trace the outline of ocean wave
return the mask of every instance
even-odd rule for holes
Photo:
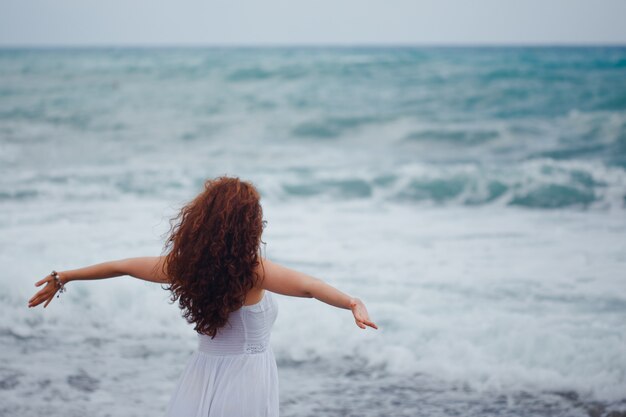
[[[391,121],[392,117],[386,117],[379,115],[359,115],[357,116],[333,116],[324,118],[317,120],[306,121],[298,124],[292,129],[291,134],[297,137],[306,137],[324,139],[336,138],[349,131],[370,125],[375,125]]]
[[[424,141],[447,142],[465,145],[474,145],[483,143],[495,139],[499,137],[499,132],[492,130],[423,130],[409,133],[406,137],[407,140],[416,141]]]
[[[459,168],[416,165],[391,173],[367,178],[347,177],[340,180],[311,178],[284,185],[283,190],[288,197],[295,198],[318,196],[325,196],[342,199],[373,198],[391,202],[472,205],[496,204],[502,206],[516,206],[538,209],[547,209],[573,207],[623,208],[626,197],[626,171],[620,168],[608,168],[592,163],[562,163],[548,159],[530,161],[518,167],[494,169],[471,164]]]
[[[276,200],[289,199],[368,200],[390,204],[446,205],[474,206],[481,205],[511,206],[534,209],[580,208],[593,209],[624,209],[626,200],[626,170],[620,167],[608,167],[596,162],[564,161],[549,159],[537,159],[510,166],[470,164],[448,165],[417,163],[384,169],[369,170],[365,167],[354,169],[318,168],[314,170],[300,169],[258,172],[248,178],[258,185],[265,199]],[[169,169],[123,169],[103,166],[78,172],[66,169],[46,174],[5,175],[0,184],[0,201],[48,200],[53,201],[64,199],[115,199],[129,197],[169,198],[178,200],[194,193],[208,175],[200,167],[181,171]]]

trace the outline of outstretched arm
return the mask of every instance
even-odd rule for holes
[[[299,297],[315,298],[323,302],[336,307],[351,310],[354,316],[355,321],[358,326],[364,330],[367,326],[377,329],[377,325],[370,320],[366,307],[360,299],[351,297],[319,279],[289,268],[283,266],[265,259],[262,260],[264,274],[263,276],[262,287],[267,290],[280,294]]]
[[[58,272],[59,279],[62,284],[77,280],[92,280],[109,278],[127,275],[143,280],[160,283],[167,283],[168,279],[163,270],[165,259],[164,255],[156,257],[142,257],[130,258],[106,262],[93,265],[78,269],[63,271]],[[28,307],[34,307],[44,302],[44,309],[51,302],[59,288],[51,275],[49,275],[34,284],[38,287],[46,283],[44,288],[40,290],[29,300]]]

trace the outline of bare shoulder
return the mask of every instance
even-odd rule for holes
[[[308,289],[315,279],[303,273],[269,260],[266,258],[262,258],[258,267],[258,271],[260,279],[258,285],[262,288],[279,294],[302,297],[310,297]]]
[[[259,261],[258,268],[261,270],[265,269],[265,268],[273,266],[275,263],[273,262],[269,259],[265,257],[259,257]]]
[[[276,275],[282,273],[280,271],[285,272],[286,268],[283,266],[266,258],[260,258],[257,267],[256,271],[261,281],[268,279],[272,279],[276,277]]]

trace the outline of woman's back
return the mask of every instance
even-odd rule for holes
[[[198,351],[193,354],[184,372],[179,381],[169,406],[167,415],[174,417],[215,417],[219,416],[238,417],[278,417],[278,378],[275,359],[270,344],[270,332],[277,315],[277,305],[270,291],[264,291],[262,299],[256,304],[245,306],[231,313],[227,325],[221,328],[213,339],[208,335],[199,334]]]
[[[269,343],[271,328],[277,316],[277,309],[276,302],[268,291],[264,291],[262,298],[256,304],[245,306],[231,313],[227,324],[218,330],[216,337],[212,339],[208,335],[199,334],[199,350],[212,355],[236,355],[262,353],[269,347]]]

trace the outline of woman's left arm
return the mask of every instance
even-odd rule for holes
[[[319,279],[270,261],[266,259],[262,259],[262,264],[263,276],[262,287],[267,290],[288,296],[315,298],[327,304],[340,308],[351,310],[357,326],[364,329],[368,326],[378,330],[377,326],[370,318],[368,312],[364,304],[360,299],[351,297],[330,285]]]
[[[59,271],[58,276],[60,283],[64,285],[70,281],[83,280],[94,280],[117,277],[127,275],[140,279],[152,282],[165,283],[169,282],[164,270],[165,255],[156,257],[143,257],[129,258],[101,263],[73,270]],[[37,292],[29,301],[28,306],[33,307],[45,302],[44,309],[51,302],[60,287],[52,276],[53,275],[49,275],[34,284],[38,287],[46,283],[44,288]]]

